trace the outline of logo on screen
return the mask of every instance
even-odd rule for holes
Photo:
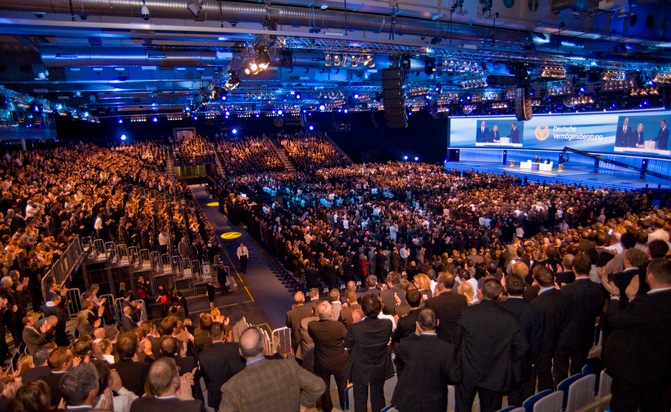
[[[274,125],[279,128],[283,126],[284,124],[284,119],[280,117],[276,117],[274,120]]]
[[[542,130],[540,125],[536,127],[535,132],[535,136],[539,141],[543,141],[547,139],[548,138],[550,134],[550,130],[548,126],[547,126],[543,129]]]

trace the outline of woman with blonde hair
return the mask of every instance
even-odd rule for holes
[[[419,291],[422,295],[422,301],[424,302],[428,299],[432,297],[431,283],[429,278],[426,274],[418,273],[413,278],[413,282]]]
[[[478,302],[475,295],[475,290],[474,292],[473,288],[469,282],[463,282],[458,288],[458,293],[465,296],[467,301],[467,303],[469,306],[477,303]]]
[[[101,323],[101,319],[96,320],[92,326],[89,320],[89,312],[86,310],[82,310],[77,313],[75,327],[80,337],[85,336],[92,336],[95,328],[99,327]]]

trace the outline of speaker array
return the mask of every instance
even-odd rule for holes
[[[407,113],[405,109],[404,95],[402,88],[403,79],[402,78],[402,72],[400,68],[391,68],[382,70],[383,102],[386,123],[389,128],[407,128]]]

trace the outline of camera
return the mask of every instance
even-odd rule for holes
[[[142,18],[146,21],[149,20],[150,16],[150,12],[148,7],[145,5],[144,4],[141,8],[141,14]]]

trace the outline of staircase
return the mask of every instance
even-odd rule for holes
[[[167,153],[166,160],[166,176],[173,182],[175,181],[174,160],[174,155],[171,149],[167,148],[169,149],[166,149]]]
[[[276,139],[269,139],[269,140],[273,146],[278,157],[282,162],[285,168],[289,172],[295,172],[296,170],[295,166],[290,160],[284,150]]]

